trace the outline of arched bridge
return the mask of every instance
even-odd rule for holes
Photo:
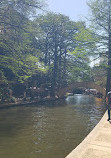
[[[57,94],[59,98],[60,97],[63,97],[67,92],[71,92],[75,89],[80,88],[78,87],[83,87],[89,89],[87,88],[91,89],[95,89],[104,96],[106,95],[106,91],[105,88],[102,87],[98,85],[93,82],[75,82],[68,85],[68,86],[63,88],[59,90]]]

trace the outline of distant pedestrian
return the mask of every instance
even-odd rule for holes
[[[108,117],[107,121],[111,120],[110,119],[110,115],[111,105],[111,92],[110,90],[107,94],[106,101],[106,103],[108,111]]]

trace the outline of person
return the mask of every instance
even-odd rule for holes
[[[111,92],[110,90],[107,94],[106,101],[106,103],[108,111],[108,117],[107,121],[111,120],[110,119],[110,115],[111,105]]]

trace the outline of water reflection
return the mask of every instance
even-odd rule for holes
[[[77,146],[92,129],[95,126],[102,116],[105,110],[102,100],[97,99],[92,96],[78,95],[74,95],[76,96],[69,97],[65,100],[55,102],[51,102],[44,105],[38,105],[20,107],[5,109],[0,111],[0,158],[39,158],[64,158],[71,150]]]
[[[94,104],[95,102],[95,98],[91,95],[84,95],[76,94],[73,96],[69,96],[66,100],[68,104],[83,105],[81,106],[89,104]]]
[[[94,127],[94,124],[95,126],[98,122],[98,119],[100,119],[103,111],[105,111],[105,107],[103,102],[102,99],[98,98],[93,97],[95,96],[89,95],[78,95],[80,94],[72,96],[71,96],[66,99],[68,104],[73,106],[70,107],[75,111],[75,114],[76,112],[78,116],[79,114],[79,116],[87,118],[87,122],[88,128],[87,126],[87,131],[91,131],[89,130]]]

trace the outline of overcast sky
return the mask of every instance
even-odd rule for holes
[[[57,13],[61,13],[70,17],[70,19],[76,21],[81,19],[81,20],[83,19],[84,21],[84,17],[87,17],[88,13],[88,8],[87,3],[86,5],[87,0],[47,0],[47,2],[49,6],[48,8],[51,9],[49,10]]]

